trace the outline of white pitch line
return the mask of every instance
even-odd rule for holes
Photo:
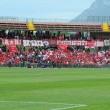
[[[63,110],[71,108],[77,108],[86,106],[88,105],[76,105],[78,106],[74,106],[62,108],[52,109],[50,110]]]
[[[62,110],[71,108],[75,108],[87,106],[88,105],[78,104],[72,104],[62,103],[58,103],[44,102],[36,102],[26,101],[28,102],[22,101],[0,101],[0,103],[22,103],[35,104],[45,104],[58,105],[65,105],[69,107],[60,108],[52,109],[50,110]]]
[[[36,103],[41,104],[39,103],[44,104],[52,104],[65,105],[71,105],[69,106],[78,105],[84,105],[82,104],[74,104],[62,103],[58,103],[46,102],[37,102],[25,101],[0,101],[0,103],[12,103],[10,102],[17,103]]]

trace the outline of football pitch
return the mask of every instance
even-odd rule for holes
[[[20,68],[4,68],[0,67],[0,110],[110,110],[110,69],[80,69],[54,68],[56,69],[48,68],[38,68],[34,69]]]

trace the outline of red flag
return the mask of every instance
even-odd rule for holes
[[[58,50],[62,51],[66,51],[68,46],[68,44],[63,44],[59,43],[58,46]]]
[[[7,46],[10,52],[18,52],[18,48],[17,50],[16,45],[10,45],[8,46]]]

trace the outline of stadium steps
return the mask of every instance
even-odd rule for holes
[[[28,30],[32,31],[36,30],[35,29],[34,25],[32,21],[28,21],[27,24]]]
[[[105,32],[110,32],[108,23],[104,22],[102,27],[102,31]]]

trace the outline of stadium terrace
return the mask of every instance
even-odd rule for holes
[[[16,66],[33,68],[38,67],[44,67],[42,68],[49,67],[53,68],[58,67],[58,68],[65,67],[110,67],[110,26],[109,22],[105,21],[101,22],[92,22],[86,21],[80,22],[76,21],[70,22],[41,22],[43,21],[38,22],[37,20],[32,19],[28,19],[22,20],[12,17],[0,17],[0,66],[10,66],[8,67]]]

